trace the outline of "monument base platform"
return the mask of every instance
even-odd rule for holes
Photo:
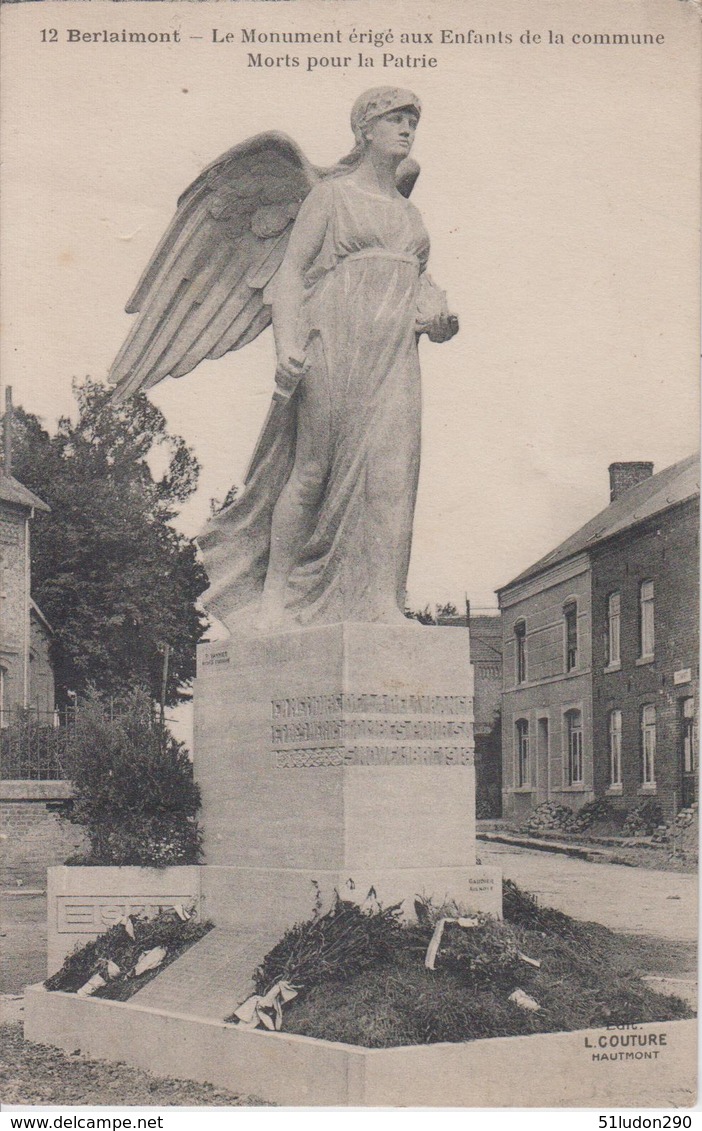
[[[25,995],[25,1039],[72,1052],[79,1048],[86,1057],[124,1062],[157,1075],[206,1082],[244,1096],[287,1106],[449,1107],[608,1107],[662,1108],[692,1106],[696,1097],[697,1021],[691,1020],[640,1023],[636,1032],[642,1043],[666,1038],[655,1064],[645,1058],[601,1064],[601,1042],[611,1042],[611,1030],[596,1029],[416,1046],[370,1049],[280,1032],[241,1029],[212,1020],[141,1007],[137,997],[125,1003],[93,999],[31,987]]]

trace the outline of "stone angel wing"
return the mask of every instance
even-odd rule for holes
[[[115,400],[120,400],[137,391],[143,391],[168,376],[179,377],[188,373],[205,358],[217,358],[255,338],[271,321],[270,308],[263,303],[263,290],[283,260],[290,229],[303,200],[322,172],[311,166],[295,143],[283,134],[269,131],[234,147],[203,171],[179,199],[175,217],[156,250],[125,310],[140,314],[110,370],[109,379],[116,385]]]
[[[320,179],[341,172],[338,166],[323,170],[310,164],[296,143],[280,132],[264,132],[234,147],[204,170],[178,200],[176,215],[157,248],[125,310],[140,314],[110,369],[109,378],[116,387],[113,397],[118,402],[137,392],[148,389],[168,376],[183,377],[205,359],[216,359],[250,342],[271,323],[271,307],[264,302],[264,292],[283,260],[292,226],[303,199]],[[420,171],[417,164],[406,160],[398,170],[398,189],[408,197]]]

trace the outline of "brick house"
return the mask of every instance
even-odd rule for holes
[[[590,565],[586,554],[575,553],[564,560],[543,561],[498,591],[503,629],[502,760],[502,815],[520,820],[547,798],[577,809],[593,796],[594,786],[592,768],[591,599]]]
[[[647,796],[657,798],[667,819],[697,799],[697,740],[699,636],[699,470],[696,456],[688,458],[626,493],[636,521],[607,537],[603,544],[592,550],[593,624],[594,767],[596,795],[607,795],[629,810]]]
[[[46,867],[63,861],[82,847],[82,834],[58,820],[58,813],[71,795],[70,783],[64,780],[58,752],[62,747],[62,730],[54,726],[54,678],[49,651],[52,629],[31,597],[30,541],[31,523],[36,512],[49,510],[46,504],[11,475],[0,473],[0,840],[2,844],[2,881],[44,884]]]
[[[667,816],[682,806],[695,790],[695,710],[697,679],[697,527],[699,507],[698,457],[692,456],[654,476],[650,463],[619,463],[610,466],[610,506],[552,551],[498,591],[503,633],[502,760],[503,815],[520,820],[546,799],[577,809],[596,796],[608,795],[630,808],[647,796],[657,796]]]
[[[49,655],[51,628],[31,596],[30,527],[35,512],[50,510],[46,504],[11,475],[2,473],[0,480],[0,726],[7,725],[16,708],[31,708],[45,716],[54,711],[54,677]]]

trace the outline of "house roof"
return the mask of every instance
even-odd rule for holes
[[[673,506],[700,494],[700,461],[699,452],[694,454],[650,477],[623,493],[612,503],[558,546],[499,589],[498,594],[578,554],[591,550],[606,540],[638,525]]]
[[[50,507],[31,491],[11,475],[0,473],[0,501],[9,503],[29,509],[34,509],[46,512],[50,512]]]
[[[501,620],[498,609],[492,614],[471,614],[470,621],[471,634],[488,638],[497,637],[501,643],[502,637],[502,631]]]
[[[33,599],[30,599],[30,616],[34,616],[46,629],[52,636],[54,634],[54,630],[44,615],[39,607]]]
[[[471,662],[502,662],[502,628],[500,616],[497,612],[493,615],[471,615],[469,624],[470,628],[470,640]],[[439,617],[439,622],[442,627],[467,627],[467,616],[458,614],[454,616]]]

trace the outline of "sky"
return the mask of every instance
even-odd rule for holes
[[[423,169],[413,195],[433,239],[429,272],[445,290],[462,326],[458,338],[441,346],[422,340],[423,400],[422,466],[408,592],[415,607],[469,597],[474,609],[495,606],[494,591],[608,504],[608,465],[615,460],[653,460],[658,471],[698,447],[698,279],[699,101],[696,16],[687,5],[636,0],[624,5],[532,2],[526,19],[516,3],[348,4],[301,1],[285,5],[72,4],[59,5],[4,6],[2,372],[17,402],[53,428],[59,414],[73,412],[72,379],[103,378],[131,323],[123,307],[173,212],[177,196],[219,153],[262,130],[279,129],[297,140],[312,163],[329,165],[352,147],[348,115],[355,96],[372,84],[398,84],[415,88],[424,105],[414,153]],[[200,488],[179,519],[186,534],[195,535],[208,515],[210,497],[222,498],[247,465],[272,392],[274,356],[270,329],[245,350],[202,365],[185,379],[165,381],[149,394],[202,462]],[[342,33],[379,28],[430,30],[435,39],[445,28],[511,33],[513,44],[445,45],[409,49],[438,59],[436,68],[382,67],[382,49],[368,48],[376,67],[306,68],[308,54],[357,56],[358,48],[302,48],[300,68],[251,69],[240,29],[339,28]],[[182,43],[152,48],[65,42],[67,28],[106,28],[179,29]],[[590,47],[572,42],[573,33],[650,30],[666,35],[658,47]],[[526,29],[542,35],[559,28],[564,44],[520,43]],[[49,11],[60,36],[54,45],[39,42]],[[214,27],[234,35],[230,44],[212,43]]]

